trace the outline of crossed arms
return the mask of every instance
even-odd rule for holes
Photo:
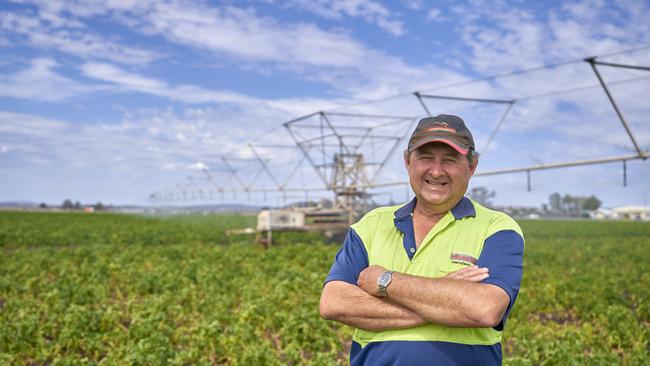
[[[430,278],[414,276],[395,272],[387,291],[389,298],[380,297],[377,282],[379,275],[386,270],[378,265],[371,265],[360,272],[357,285],[335,280],[329,282],[324,286],[320,301],[320,313],[323,318],[337,321],[361,329],[372,331],[409,328],[428,323],[459,327],[493,327],[499,324],[510,302],[510,298],[506,291],[494,284],[478,283],[489,276],[488,268],[468,267],[452,273],[442,278]]]

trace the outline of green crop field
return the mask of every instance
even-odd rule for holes
[[[323,365],[346,364],[351,328],[319,319],[318,302],[321,287],[339,245],[328,245],[315,234],[276,235],[279,244],[266,251],[246,236],[224,238],[223,229],[254,225],[254,216],[177,216],[162,218],[110,214],[20,213],[1,212],[0,225],[0,365]],[[650,358],[650,222],[523,221],[526,243],[524,280],[517,304],[509,319],[503,341],[505,365],[647,365]]]

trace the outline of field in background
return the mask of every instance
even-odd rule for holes
[[[246,236],[224,239],[223,229],[254,225],[254,216],[178,216],[162,218],[106,214],[22,213],[1,212],[0,225],[0,364],[176,364],[234,365],[341,364],[347,360],[346,345],[351,335],[350,328],[319,319],[317,307],[320,288],[339,245],[327,245],[316,235],[291,234],[274,236],[281,243],[266,251]],[[524,283],[516,306],[509,319],[504,337],[504,365],[645,365],[650,357],[650,265],[647,254],[650,250],[650,224],[633,222],[523,221],[526,243]]]

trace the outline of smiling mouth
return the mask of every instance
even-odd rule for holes
[[[435,188],[443,187],[447,185],[449,183],[447,182],[443,182],[437,181],[433,179],[429,178],[425,178],[424,181],[429,185],[434,187]]]

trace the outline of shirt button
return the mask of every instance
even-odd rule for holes
[[[415,248],[410,248],[410,253],[415,253]]]

